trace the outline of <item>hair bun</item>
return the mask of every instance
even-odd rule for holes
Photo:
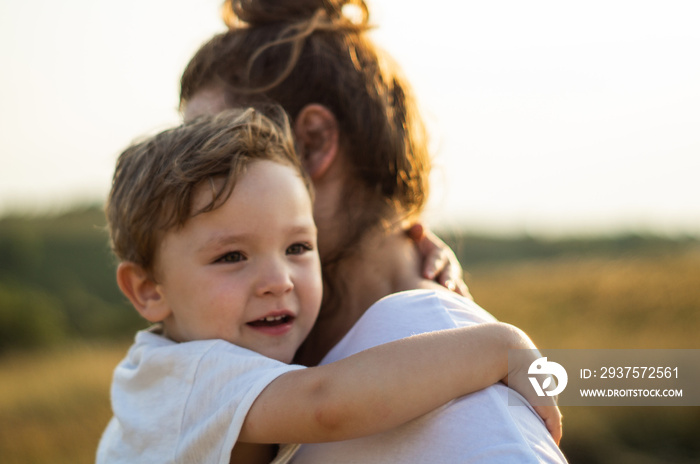
[[[324,10],[330,21],[345,20],[357,26],[366,26],[369,16],[367,5],[364,0],[225,0],[222,14],[224,21],[229,28],[239,27],[241,23],[254,26],[278,23],[291,23],[308,20],[320,10]]]

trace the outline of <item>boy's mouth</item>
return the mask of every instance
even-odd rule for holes
[[[294,319],[294,317],[290,315],[279,315],[275,316],[269,316],[263,317],[257,320],[246,323],[253,327],[274,327],[291,323]]]

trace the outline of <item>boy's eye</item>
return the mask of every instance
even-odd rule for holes
[[[309,244],[305,243],[295,243],[287,248],[286,253],[292,255],[299,255],[312,250],[312,248]]]
[[[233,251],[235,252],[229,252],[220,257],[216,262],[225,263],[234,263],[239,262],[245,260],[244,256],[241,252],[237,251]]]

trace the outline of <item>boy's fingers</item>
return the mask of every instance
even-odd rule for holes
[[[546,427],[556,444],[559,445],[563,434],[562,429],[562,416],[557,406],[540,406],[535,408],[539,415],[543,418]]]
[[[470,292],[466,283],[460,280],[459,282],[458,280],[456,292],[462,296],[470,299],[473,300],[473,298]]]
[[[429,280],[434,280],[441,285],[458,294],[468,298],[473,299],[469,292],[468,288],[463,280],[463,276],[462,270],[456,257],[450,248],[434,234],[424,228],[422,224],[417,223],[408,228],[406,233],[415,243],[423,257],[423,266],[422,273],[423,277]]]
[[[424,229],[422,225],[420,224],[414,224],[406,231],[407,235],[414,241],[418,244],[419,244],[421,240],[424,236]]]
[[[441,249],[432,249],[426,257],[423,274],[426,279],[431,280],[438,279],[438,283],[444,285],[450,278],[444,271],[449,264],[448,256]]]
[[[554,440],[558,446],[560,442],[562,437],[562,425],[560,420],[556,417],[552,417],[548,422],[548,429]]]
[[[451,278],[450,275],[444,272],[438,277],[438,283],[444,286],[450,290],[460,295],[473,300],[473,298],[470,293],[468,287],[464,281],[460,278]]]

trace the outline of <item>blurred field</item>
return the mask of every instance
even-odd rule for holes
[[[134,330],[141,324],[117,292],[99,210],[89,209],[54,218],[0,218],[0,454],[0,463],[92,463],[99,437],[110,416],[108,393],[112,370],[124,354]],[[614,238],[547,242],[531,238],[505,239],[445,236],[469,271],[467,281],[477,302],[500,319],[522,327],[541,348],[700,348],[700,243],[694,239],[665,239],[631,236]],[[562,448],[572,464],[621,463],[700,463],[700,407],[671,408],[649,407],[627,408],[602,408],[564,407],[565,425]]]
[[[473,269],[467,279],[476,301],[499,318],[526,329],[538,346],[545,348],[626,348],[630,349],[651,348],[700,348],[700,248],[678,252],[609,258],[601,257],[567,257],[548,260]]]
[[[96,448],[100,435],[111,415],[108,392],[113,368],[124,355],[127,346],[84,344],[66,346],[50,351],[7,354],[0,359],[0,462],[7,464],[34,463],[77,464],[94,462]]]

